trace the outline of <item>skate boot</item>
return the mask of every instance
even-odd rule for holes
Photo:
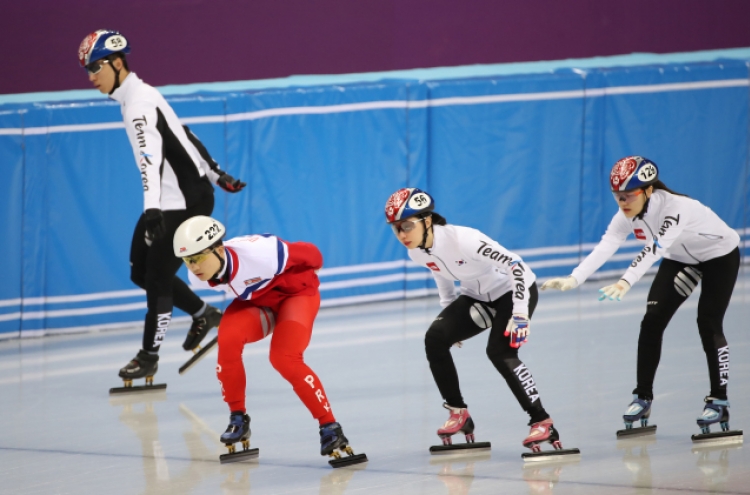
[[[354,454],[352,447],[348,445],[348,440],[343,433],[341,425],[337,422],[332,422],[320,426],[319,432],[321,445],[320,452],[321,456],[329,456],[334,458],[328,462],[334,468],[367,462],[366,454]],[[343,458],[338,450],[346,452],[347,456]]]
[[[705,403],[704,409],[701,416],[697,418],[697,423],[701,430],[701,434],[697,435],[692,435],[693,442],[719,444],[731,444],[743,442],[743,430],[730,430],[729,423],[729,404],[728,400],[722,400],[709,396],[704,399]],[[711,433],[710,425],[720,422],[721,432]]]
[[[616,431],[617,438],[630,437],[655,434],[657,427],[656,425],[649,426],[648,422],[651,412],[652,400],[642,399],[634,394],[633,399],[623,417],[625,425],[625,429]],[[633,422],[640,421],[641,428],[633,428]]]
[[[230,415],[230,421],[226,430],[220,437],[220,441],[225,444],[228,449],[229,453],[220,455],[220,463],[226,463],[235,462],[257,458],[259,454],[259,448],[250,449],[250,438],[251,434],[250,427],[250,416],[240,411],[233,411]],[[242,451],[236,452],[234,443],[242,442]]]
[[[442,439],[443,446],[431,446],[429,451],[433,454],[441,454],[458,450],[479,449],[486,450],[491,448],[490,442],[485,442],[475,443],[474,430],[475,426],[467,408],[457,408],[444,403],[443,407],[449,410],[450,414],[448,420],[437,431],[438,436]],[[466,443],[453,445],[452,440],[452,436],[460,432],[465,435]]]
[[[554,426],[552,418],[548,418],[542,421],[528,424],[531,428],[528,436],[523,440],[522,445],[528,448],[533,452],[521,454],[524,461],[533,461],[535,462],[553,460],[570,460],[571,456],[576,456],[580,455],[580,450],[576,448],[572,449],[563,449],[559,437],[559,432]],[[553,445],[554,451],[542,451],[540,444],[547,442]]]
[[[136,356],[119,371],[119,376],[123,379],[124,387],[110,388],[110,394],[162,390],[166,389],[166,384],[153,385],[153,378],[158,369],[158,362],[159,358],[158,354],[151,354],[141,349]],[[134,379],[139,379],[145,377],[146,386],[138,386],[134,387],[132,383]]]
[[[194,318],[190,329],[183,344],[183,348],[187,351],[196,350],[201,342],[212,328],[218,327],[223,313],[218,309],[208,304],[202,316]]]

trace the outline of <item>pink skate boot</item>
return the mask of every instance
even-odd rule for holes
[[[431,454],[442,454],[459,450],[489,450],[491,446],[489,442],[483,442],[475,443],[474,434],[473,434],[475,426],[467,408],[462,408],[452,407],[446,403],[442,406],[450,411],[450,416],[443,426],[437,430],[438,436],[442,439],[443,445],[430,447]],[[464,433],[467,442],[453,445],[451,436],[460,432]]]
[[[531,449],[532,453],[526,453],[522,454],[522,458],[527,461],[531,461],[548,460],[553,457],[560,458],[571,455],[580,455],[579,449],[562,449],[562,445],[559,439],[559,433],[554,427],[552,418],[548,418],[544,420],[530,425],[531,427],[529,434],[522,442],[523,446]],[[540,443],[548,442],[552,444],[554,451],[550,451],[542,452]]]
[[[446,403],[442,406],[450,411],[450,415],[448,419],[440,429],[438,429],[437,433],[443,441],[443,445],[451,445],[452,441],[451,436],[459,432],[464,432],[467,443],[474,443],[474,437],[473,433],[474,429],[474,424],[467,408],[455,408]]]

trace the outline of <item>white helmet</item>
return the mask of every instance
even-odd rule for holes
[[[194,216],[183,222],[177,229],[174,235],[173,242],[173,247],[175,256],[180,258],[196,254],[214,245],[224,237],[225,233],[225,228],[222,223],[208,216]]]

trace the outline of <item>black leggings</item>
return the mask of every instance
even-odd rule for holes
[[[729,303],[738,274],[740,262],[739,248],[726,255],[693,265],[667,259],[663,260],[654,279],[648,296],[647,311],[642,321],[638,346],[637,373],[637,386],[633,393],[644,399],[653,400],[653,382],[660,359],[663,334],[669,322],[676,311],[702,279],[702,291],[699,298],[697,323],[700,336],[707,360],[711,387],[710,396],[723,400],[727,399],[729,360],[729,348],[723,332],[723,318]]]
[[[443,310],[433,322],[425,336],[426,353],[434,379],[445,402],[454,407],[467,407],[460,391],[458,376],[451,354],[450,349],[454,343],[472,338],[491,326],[486,352],[488,357],[505,380],[521,406],[531,416],[531,424],[549,418],[542,405],[536,385],[530,372],[518,358],[518,349],[510,347],[510,338],[504,336],[506,326],[513,313],[512,293],[509,292],[492,302],[481,302],[467,296],[461,296]],[[530,288],[529,317],[532,316],[538,300],[538,292],[536,282]]]
[[[144,214],[140,217],[134,230],[130,251],[131,279],[136,285],[147,291],[147,312],[145,318],[143,340],[143,350],[157,352],[171,321],[173,305],[191,315],[199,311],[203,305],[203,301],[191,291],[185,282],[175,275],[183,262],[173,254],[173,237],[176,230],[182,222],[195,215],[211,215],[214,204],[213,194],[207,196],[197,204],[185,210],[171,210],[163,212],[166,228],[165,235],[148,246],[145,241],[146,226]]]

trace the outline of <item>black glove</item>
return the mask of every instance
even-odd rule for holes
[[[243,189],[246,185],[246,183],[242,182],[238,179],[234,179],[232,176],[225,172],[217,179],[217,184],[225,191],[232,193],[238,192]]]
[[[156,208],[151,208],[144,211],[147,237],[151,240],[162,238],[166,233],[166,227],[161,209]]]

